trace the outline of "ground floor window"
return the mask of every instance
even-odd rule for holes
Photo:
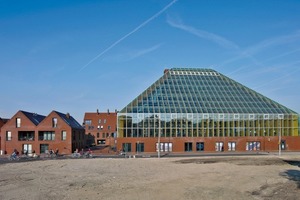
[[[253,142],[247,142],[246,145],[246,150],[249,151],[259,151],[260,150],[260,146],[261,146],[260,142],[255,141]]]
[[[189,151],[188,152],[193,150],[192,147],[192,143],[190,142],[186,142],[185,145],[185,151]]]
[[[123,152],[131,152],[131,143],[123,143],[122,146]]]
[[[106,140],[104,139],[99,139],[101,140],[97,140],[97,144],[106,144]]]
[[[228,142],[228,151],[235,151],[236,149],[236,142]]]
[[[216,142],[215,145],[215,151],[224,151],[224,143],[222,142]]]
[[[197,142],[196,145],[196,151],[204,151],[204,142]]]
[[[40,153],[48,153],[49,147],[49,145],[47,144],[40,144]]]
[[[139,152],[144,152],[144,143],[136,143],[136,150],[137,154]]]
[[[160,143],[160,152],[172,152],[172,143]],[[156,143],[156,152],[158,152],[158,143]]]
[[[23,152],[26,154],[31,154],[32,152],[32,144],[23,144]]]

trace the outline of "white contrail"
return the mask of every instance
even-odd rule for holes
[[[130,32],[115,42],[99,54],[91,60],[78,71],[81,71],[104,54],[115,46],[128,37],[140,29],[153,20],[160,15],[175,3],[176,3],[177,0],[174,0],[166,6],[161,10],[145,21]]]
[[[218,44],[219,45],[229,49],[234,49],[239,50],[239,48],[236,44],[229,40],[223,37],[213,33],[204,30],[193,28],[195,27],[189,26],[188,26],[180,22],[177,22],[169,18],[168,17],[167,23],[171,26],[188,32],[201,38],[206,39]]]

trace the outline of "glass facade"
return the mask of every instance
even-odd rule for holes
[[[118,113],[118,137],[158,137],[158,133],[162,137],[235,137],[276,136],[280,133],[283,136],[299,136],[299,115],[295,112],[248,88],[221,74],[213,70],[207,69],[174,68],[169,70],[165,70],[164,75],[153,84]]]

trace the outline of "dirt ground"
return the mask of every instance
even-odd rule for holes
[[[107,158],[87,159],[75,159],[43,160],[37,161],[5,163],[0,165],[0,199],[86,199],[131,200],[144,199],[148,200],[167,199],[177,200],[186,199],[190,200],[197,199],[244,199],[260,199],[285,200],[300,199],[300,155],[269,156],[207,157],[183,158],[133,158],[111,159]]]

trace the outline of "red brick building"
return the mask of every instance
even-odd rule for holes
[[[8,120],[9,119],[4,119],[0,117],[0,150],[1,150],[1,128]],[[1,155],[4,153],[2,152],[4,151],[0,151],[0,156]]]
[[[115,145],[115,140],[117,128],[117,113],[115,112],[110,112],[109,110],[106,112],[102,112],[100,113],[97,109],[97,112],[89,112],[85,113],[84,120],[84,125],[85,131],[87,135],[87,145],[109,145],[112,147],[116,146]]]
[[[85,147],[85,132],[83,127],[69,114],[64,114],[53,110],[48,116],[41,115],[24,111],[18,111],[1,129],[1,150],[9,154],[13,152],[14,149],[25,152],[32,153],[34,150],[37,154],[46,153],[51,149],[58,149],[60,154],[71,154],[76,148],[80,149]]]

